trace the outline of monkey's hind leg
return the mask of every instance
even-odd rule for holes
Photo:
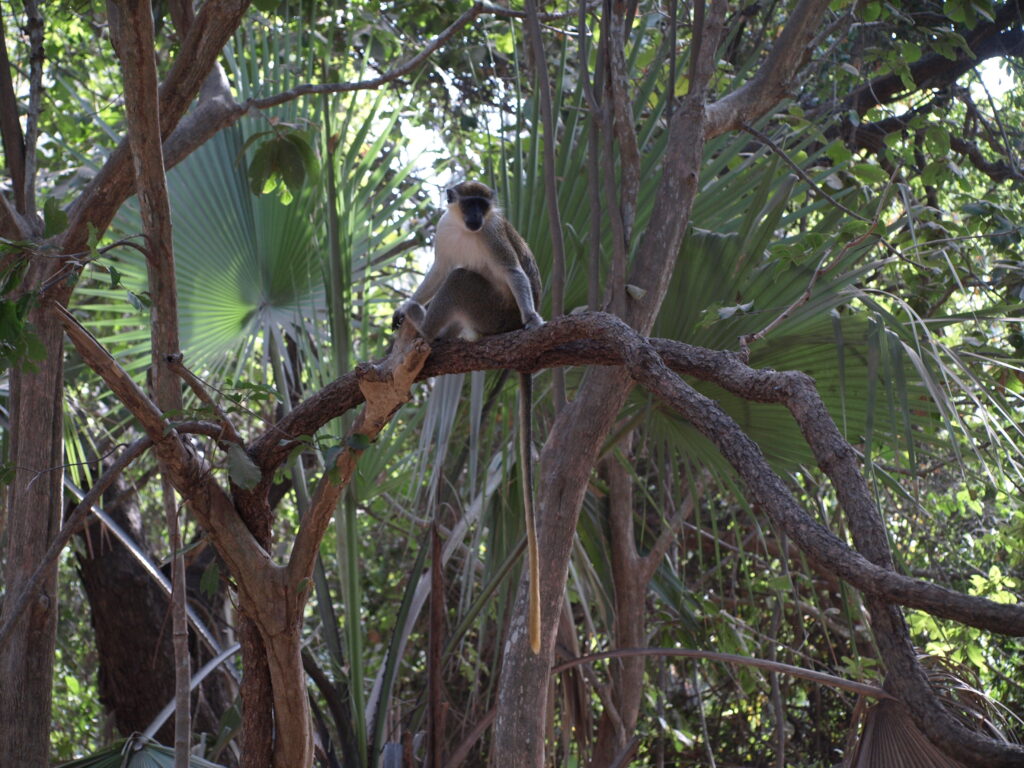
[[[511,296],[503,294],[488,278],[477,272],[464,268],[453,269],[425,308],[421,305],[412,302],[405,308],[406,317],[414,326],[423,338],[429,342],[440,337],[462,336],[470,340],[519,328],[523,325]]]

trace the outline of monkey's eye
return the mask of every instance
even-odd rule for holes
[[[446,191],[446,199],[449,204],[455,202],[455,193],[451,188]]]

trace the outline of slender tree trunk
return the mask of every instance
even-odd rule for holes
[[[9,489],[9,521],[4,579],[7,595],[18,595],[60,528],[63,470],[62,416],[63,332],[59,324],[45,321],[45,306],[33,309],[29,316],[48,354],[35,370],[13,369],[11,377],[11,463],[15,468],[15,478]],[[57,620],[57,562],[53,563],[29,608],[14,627],[0,653],[0,757],[5,768],[44,768],[49,763],[49,739],[51,711],[51,692]]]
[[[553,653],[554,633],[563,596],[573,535],[589,478],[603,440],[615,420],[631,386],[629,376],[620,368],[591,368],[577,398],[568,404],[555,421],[539,460],[541,483],[538,501],[538,538],[541,572],[542,652],[535,656],[528,648],[524,609],[525,583],[521,587],[506,647],[497,703],[497,718],[491,760],[493,765],[521,768],[544,765],[544,736],[548,719],[547,707],[550,659]]]
[[[634,509],[631,477],[617,459],[611,457],[607,462],[609,521],[611,533],[611,559],[615,607],[613,633],[615,648],[635,648],[644,646],[646,629],[646,598],[648,583],[648,566],[637,554],[633,532]],[[634,734],[642,700],[645,659],[637,655],[613,660],[609,665],[610,692],[617,716],[612,718],[607,709],[603,711],[598,724],[598,732],[589,768],[603,768],[614,765]]]
[[[158,75],[156,67],[152,7],[148,0],[130,2],[111,0],[107,4],[112,41],[121,63],[124,84],[125,114],[145,237],[148,284],[153,303],[150,311],[151,333],[151,374],[156,403],[164,412],[182,409],[181,382],[169,367],[171,358],[179,353],[176,282],[172,245],[171,213],[163,159]],[[190,659],[188,649],[184,561],[181,546],[174,489],[162,466],[162,498],[172,564],[172,639],[175,673],[175,768],[187,768],[191,743]]]

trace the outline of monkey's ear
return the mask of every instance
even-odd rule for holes
[[[451,204],[451,203],[455,202],[455,193],[453,189],[450,188],[446,190],[446,195],[447,203]]]

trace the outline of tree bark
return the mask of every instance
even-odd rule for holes
[[[102,524],[94,521],[78,534],[78,572],[90,606],[99,662],[98,684],[101,702],[112,715],[116,729],[125,737],[145,729],[169,701],[175,686],[171,639],[168,631],[169,597],[125,546],[105,531]],[[193,722],[195,730],[215,734],[221,717],[235,697],[234,686],[219,674],[205,678],[201,692],[192,695],[198,703]],[[147,548],[136,496],[120,478],[104,496],[104,511],[142,547]],[[210,619],[206,621],[213,630],[217,616],[223,615],[225,597],[221,591],[210,601],[197,588],[203,572],[214,556],[208,547],[188,567],[187,578],[191,603]],[[211,658],[210,652],[196,641],[190,649],[197,667]],[[154,736],[163,744],[171,743],[175,734],[170,720]]]
[[[11,374],[11,463],[16,469],[8,494],[9,522],[5,574],[7,594],[18,594],[58,531],[62,506],[62,469],[63,329],[48,303],[42,302],[28,314],[47,355],[33,370],[25,366]],[[0,743],[0,753],[12,768],[46,766],[49,756],[51,683],[55,643],[57,562],[47,571],[27,613],[13,626],[8,640],[0,650]],[[161,94],[166,134],[176,125],[227,40],[236,28],[248,1],[204,3]],[[69,228],[59,237],[61,253],[75,253],[85,250],[91,223],[101,234],[133,187],[126,145],[112,157],[69,212]],[[59,260],[38,257],[23,282],[27,290],[37,290],[53,275]],[[0,221],[6,231],[28,236],[35,222],[13,216],[5,198]],[[71,290],[63,284],[53,289],[51,298],[63,304]]]
[[[632,479],[620,462],[614,457],[608,457],[605,473],[608,483],[608,513],[610,532],[611,562],[615,605],[613,632],[614,643],[616,648],[640,648],[646,644],[646,603],[649,573],[643,559],[637,554],[633,530],[634,514]],[[634,734],[642,700],[645,659],[640,656],[628,656],[614,661],[609,665],[610,694],[616,714],[614,719],[607,708],[603,710],[599,722],[590,768],[606,768],[613,765]]]
[[[112,714],[116,728],[124,736],[145,730],[166,704],[175,687],[170,634],[163,631],[168,613],[168,598],[126,548],[103,531],[103,526],[94,519],[79,535],[81,553],[77,555],[79,575],[89,603],[99,662],[98,685],[101,703]],[[139,543],[143,543],[140,513],[131,495],[118,493],[127,489],[123,483],[115,483],[105,500],[104,510]],[[156,734],[157,740],[167,745],[173,738],[173,725],[168,721]]]
[[[11,371],[11,462],[16,472],[8,492],[9,525],[7,531],[5,586],[7,595],[18,595],[60,528],[63,470],[62,412],[63,334],[60,326],[48,321],[45,307],[37,306],[29,314],[47,354],[34,371],[23,367]],[[0,656],[0,754],[9,768],[42,768],[48,764],[52,680],[57,620],[57,563],[53,563],[25,614],[14,626]]]

